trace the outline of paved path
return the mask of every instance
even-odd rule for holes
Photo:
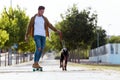
[[[91,70],[91,69],[78,66],[72,66],[71,63],[68,63],[68,71],[62,71],[59,67],[59,61],[54,60],[53,54],[51,54],[49,53],[41,62],[42,66],[44,67],[43,70],[45,71],[41,72],[33,72],[32,69],[31,64],[32,66],[33,61],[17,65],[6,67],[0,67],[0,80],[120,80],[120,72],[107,70]]]

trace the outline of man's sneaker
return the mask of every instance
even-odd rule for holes
[[[35,63],[31,66],[34,68],[40,68],[41,66],[37,63]]]

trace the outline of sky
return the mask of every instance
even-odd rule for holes
[[[31,17],[32,16],[37,13],[38,6],[42,5],[45,6],[45,11],[44,16],[46,16],[50,22],[54,25],[56,22],[61,21],[60,13],[61,14],[66,14],[64,13],[68,10],[67,9],[72,7],[74,5],[72,4],[77,4],[77,6],[79,10],[80,11],[89,7],[93,8],[92,9],[92,11],[96,11],[98,15],[98,26],[100,26],[104,29],[106,30],[107,35],[120,35],[120,31],[119,29],[120,23],[119,18],[120,20],[120,0],[0,0],[0,13],[2,13],[3,8],[6,7],[7,9],[12,5],[13,9],[14,8],[18,5],[19,5],[21,9],[25,9],[26,10],[26,14]]]

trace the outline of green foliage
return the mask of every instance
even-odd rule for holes
[[[60,22],[56,24],[56,27],[60,29],[62,31],[63,35],[63,39],[65,42],[66,47],[70,49],[75,49],[79,47],[84,48],[86,48],[87,50],[88,46],[90,46],[92,43],[94,38],[95,24],[96,16],[97,16],[96,14],[92,14],[91,16],[90,11],[91,10],[84,10],[80,12],[79,11],[75,5],[73,5],[73,7],[67,10],[66,14],[64,15],[66,16],[62,15],[61,16],[63,20]],[[53,34],[51,40],[52,38],[52,43],[54,44],[55,48],[59,49],[62,47],[57,47],[58,45],[59,43],[56,42],[60,41],[58,40],[59,38],[53,36],[57,36]],[[57,46],[55,45],[56,44],[57,44]]]
[[[18,5],[17,8],[13,9],[14,8],[9,8],[8,12],[5,7],[1,15],[0,20],[0,26],[1,24],[0,28],[7,31],[9,34],[9,40],[6,45],[9,45],[10,46],[14,44],[14,43],[18,43],[24,41],[24,37],[26,29],[26,28],[29,18],[30,17],[26,16],[25,10],[21,10]]]
[[[107,43],[107,35],[106,35],[106,31],[100,27],[98,27],[98,29],[96,29],[95,33],[94,33],[94,39],[93,39],[93,43],[91,44],[91,49],[93,49],[99,46],[105,45]],[[99,39],[99,40],[98,39]],[[98,42],[99,41],[99,42]],[[99,44],[99,45],[98,45]]]
[[[60,38],[58,35],[58,34],[52,32],[51,34],[51,38],[50,43],[52,46],[50,47],[54,50],[59,50],[60,51],[62,47],[61,43]]]
[[[110,43],[120,43],[120,36],[111,36],[108,41]]]
[[[5,41],[2,40],[1,42],[6,44],[2,45],[5,46],[9,47],[13,46],[14,43],[18,44],[18,49],[16,50],[23,51],[29,51],[33,52],[35,49],[34,43],[33,39],[30,38],[29,43],[25,43],[24,41],[25,41],[24,39],[26,31],[27,25],[29,21],[29,18],[26,14],[25,10],[20,9],[20,8],[18,5],[17,7],[13,9],[13,8],[10,7],[8,10],[5,8],[4,7],[2,14],[1,12],[0,21],[0,29],[6,31],[7,35],[8,33],[9,35],[8,39],[7,37]]]
[[[96,48],[97,46],[97,35],[99,32],[99,46],[101,46],[107,43],[106,35],[106,31],[100,27],[98,26],[97,25],[97,14],[95,13],[91,13],[91,9],[90,8],[85,10],[85,9],[79,12],[79,11],[76,6],[77,5],[73,5],[73,7],[67,10],[67,11],[64,15],[62,14],[61,13],[62,21],[58,22],[55,26],[56,28],[61,30],[63,35],[62,38],[63,36],[63,41],[65,42],[65,46],[71,51],[75,51],[75,50],[80,49],[80,51],[75,53],[76,52],[73,52],[73,55],[71,54],[69,55],[76,56],[74,55],[78,55],[76,57],[84,58],[88,58],[89,49],[92,48]],[[61,50],[62,48],[62,46],[60,42],[59,36],[55,33],[52,32],[51,35],[50,39],[49,44],[50,45],[52,49],[57,50]]]
[[[9,35],[5,30],[1,30],[0,28],[0,48],[2,48],[6,42],[7,41],[9,40]]]
[[[29,37],[29,41],[27,42],[20,42],[19,45],[19,52],[34,52],[35,50],[35,45],[34,41],[32,37]]]

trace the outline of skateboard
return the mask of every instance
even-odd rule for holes
[[[41,67],[39,68],[33,68],[33,72],[38,71],[43,71],[43,68]]]

